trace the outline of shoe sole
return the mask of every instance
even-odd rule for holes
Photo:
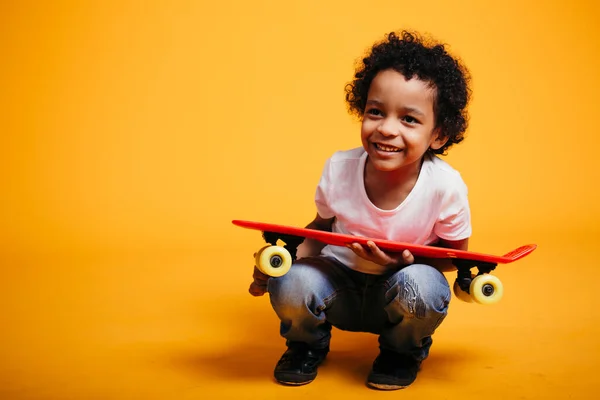
[[[311,375],[306,376],[290,373],[277,373],[274,377],[277,382],[284,385],[291,386],[298,386],[305,385],[312,382],[317,376],[309,376]]]
[[[312,382],[313,380],[303,382],[299,382],[287,381],[277,380],[277,382],[283,385],[290,386],[300,386],[308,384]]]
[[[386,391],[393,390],[397,390],[406,388],[409,385],[400,385],[386,384],[382,384],[370,382],[368,382],[367,385],[373,388],[381,390],[388,390]]]

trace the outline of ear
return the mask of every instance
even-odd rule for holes
[[[437,150],[441,148],[446,144],[449,139],[447,136],[443,135],[443,134],[440,128],[436,128],[433,133],[429,148],[433,150]]]

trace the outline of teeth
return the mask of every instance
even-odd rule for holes
[[[400,149],[395,147],[382,145],[377,143],[375,144],[378,149],[389,152],[396,152],[400,151]]]

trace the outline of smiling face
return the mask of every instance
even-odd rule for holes
[[[419,167],[421,158],[429,148],[438,149],[442,147],[447,139],[439,139],[437,130],[434,130],[435,124],[434,106],[435,90],[425,82],[415,78],[408,80],[400,73],[391,69],[380,71],[373,80],[370,86],[363,118],[361,133],[362,144],[368,154],[368,161],[376,170],[389,172],[394,171],[407,171],[412,168]]]

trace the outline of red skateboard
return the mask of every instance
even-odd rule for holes
[[[345,246],[351,243],[359,243],[365,245],[368,241],[372,241],[382,250],[392,252],[400,252],[407,249],[415,256],[434,258],[451,259],[457,270],[457,277],[454,284],[454,293],[459,299],[469,302],[474,301],[481,304],[490,304],[498,302],[503,294],[503,286],[499,279],[489,274],[499,264],[509,264],[526,256],[536,249],[538,245],[532,244],[522,246],[501,256],[430,246],[412,244],[372,238],[341,234],[324,231],[251,221],[233,220],[233,224],[240,227],[262,231],[264,240],[270,245],[262,247],[255,255],[255,262],[258,269],[267,275],[275,277],[284,275],[288,272],[296,258],[297,247],[307,238],[314,239],[326,244],[338,246]],[[479,268],[477,275],[470,273],[473,267]],[[277,245],[278,239],[286,243],[283,247]]]

